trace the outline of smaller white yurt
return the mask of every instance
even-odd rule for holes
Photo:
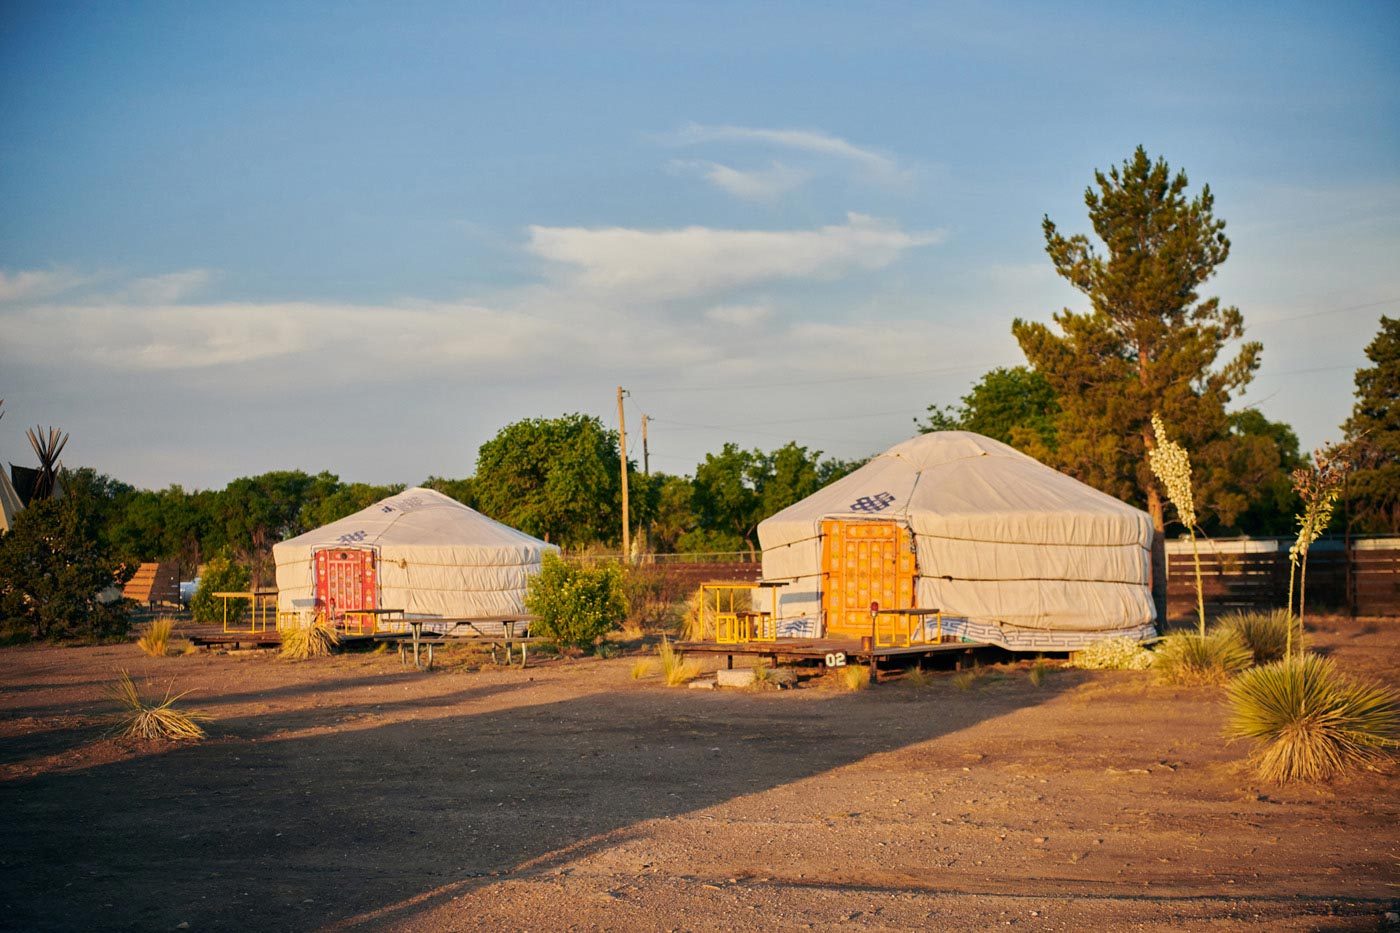
[[[439,492],[417,486],[385,499],[347,517],[274,545],[279,614],[392,608],[425,620],[425,629],[434,629],[433,620],[495,620],[523,617],[527,580],[540,570],[543,553],[558,548],[487,517]]]
[[[764,582],[778,585],[780,636],[856,638],[871,632],[870,603],[886,609],[937,609],[943,612],[942,633],[1025,651],[1069,651],[1114,635],[1142,639],[1155,634],[1150,562],[1153,526],[1144,512],[1053,469],[1001,442],[970,432],[934,432],[898,444],[859,469],[760,523]]]

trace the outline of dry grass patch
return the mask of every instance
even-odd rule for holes
[[[198,722],[210,720],[208,715],[197,711],[178,709],[174,704],[186,694],[172,695],[169,688],[160,702],[150,702],[143,700],[137,687],[127,671],[123,670],[119,679],[108,687],[108,694],[120,707],[114,732],[119,736],[144,739],[197,740],[205,737],[205,732]]]
[[[686,661],[681,654],[676,651],[667,638],[663,637],[662,641],[657,650],[663,678],[668,686],[680,686],[696,678],[700,673],[700,664],[695,661]]]
[[[655,671],[656,667],[655,662],[649,659],[641,659],[634,662],[630,669],[630,675],[632,679],[639,680],[651,675]]]
[[[840,688],[848,692],[857,692],[868,688],[871,683],[871,676],[870,669],[864,665],[849,665],[839,669],[837,680]]]
[[[282,642],[279,657],[283,659],[297,661],[329,656],[334,648],[340,644],[340,636],[331,628],[323,624],[318,624],[303,628],[290,628],[282,630],[281,635]]]
[[[145,628],[136,643],[138,648],[147,655],[153,657],[164,657],[169,653],[171,636],[176,626],[176,619],[168,617],[154,619]]]

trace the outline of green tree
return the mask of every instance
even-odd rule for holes
[[[130,625],[125,600],[112,600],[107,592],[129,579],[131,569],[120,562],[105,539],[104,530],[111,488],[95,480],[98,475],[89,471],[87,475],[68,473],[63,478],[64,493],[60,498],[37,501],[18,513],[10,532],[0,535],[0,614],[11,624],[23,625],[34,639],[97,638],[123,635]]]
[[[620,537],[620,488],[618,439],[595,417],[573,414],[551,419],[529,419],[510,424],[480,448],[473,486],[481,512],[542,539],[573,548],[598,543],[615,543]]]
[[[425,488],[431,489],[441,493],[472,509],[477,507],[474,478],[450,479],[435,476],[431,476],[420,484]]]
[[[1364,351],[1372,365],[1358,370],[1355,375],[1356,399],[1352,414],[1343,427],[1349,440],[1356,441],[1362,452],[1360,467],[1349,479],[1346,492],[1346,506],[1352,529],[1364,533],[1400,533],[1400,318],[1382,317],[1380,331]]]
[[[216,556],[209,560],[199,578],[199,585],[190,601],[190,607],[193,620],[202,623],[214,623],[223,621],[225,611],[224,600],[213,595],[218,592],[239,592],[248,590],[251,582],[251,576],[248,568],[223,556]],[[228,599],[227,616],[230,621],[238,619],[249,608],[249,599]]]
[[[1270,421],[1257,409],[1245,409],[1229,415],[1230,430],[1233,440],[1231,473],[1240,485],[1252,489],[1247,506],[1231,526],[1216,521],[1205,523],[1210,534],[1292,536],[1295,529],[1293,516],[1301,509],[1291,478],[1291,472],[1305,464],[1296,433],[1286,423]],[[1268,464],[1270,451],[1275,451],[1277,456],[1273,466],[1259,469],[1260,462]]]
[[[403,491],[405,487],[401,484],[379,485],[353,483],[341,486],[328,494],[319,496],[305,503],[298,512],[298,524],[301,529],[307,530],[325,525],[364,509],[383,499]]]
[[[1080,314],[1066,309],[1054,315],[1059,334],[1043,323],[1015,320],[1012,331],[1033,369],[1045,376],[1062,409],[1054,419],[1056,445],[1031,444],[1027,452],[1119,498],[1145,505],[1159,533],[1165,528],[1163,497],[1151,474],[1146,454],[1154,448],[1151,413],[1158,410],[1171,434],[1192,451],[1202,509],[1228,524],[1244,511],[1249,498],[1232,479],[1232,440],[1226,406],[1234,394],[1245,389],[1259,363],[1261,345],[1245,342],[1233,357],[1220,361],[1229,343],[1244,336],[1242,314],[1213,297],[1202,299],[1197,291],[1229,256],[1230,243],[1213,212],[1213,197],[1208,186],[1188,200],[1185,172],[1172,173],[1164,160],[1152,161],[1141,146],[1122,166],[1095,173],[1095,185],[1085,190],[1085,203],[1102,251],[1086,235],[1063,236],[1048,216],[1042,221],[1047,251],[1058,273],[1091,300],[1091,310]],[[1261,437],[1253,452],[1267,460],[1272,441]]]
[[[1056,445],[1055,419],[1060,413],[1059,401],[1048,380],[1039,372],[1023,366],[997,368],[985,374],[961,400],[961,406],[929,406],[927,421],[917,424],[921,433],[948,430],[971,431],[1020,448],[1031,446],[1053,449]]]
[[[296,470],[269,472],[258,476],[235,479],[218,495],[215,518],[221,527],[223,543],[239,562],[250,568],[253,587],[259,586],[271,578],[271,546],[277,542],[308,529],[299,522],[303,509],[332,494],[340,485],[338,478],[326,471],[314,476]]]

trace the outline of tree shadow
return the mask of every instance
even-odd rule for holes
[[[1053,678],[1038,690],[985,690],[971,702],[942,702],[949,694],[931,690],[921,710],[889,700],[897,688],[818,698],[633,688],[533,704],[527,691],[516,705],[284,736],[275,732],[338,724],[346,709],[320,708],[223,721],[219,729],[237,739],[175,748],[158,755],[0,784],[0,891],[10,925],[26,929],[216,927],[300,928],[402,921],[502,875],[538,873],[619,842],[644,821],[678,816],[811,777],[877,754],[929,741],[1050,698],[1063,688]],[[458,694],[360,706],[365,709],[440,713],[449,704],[490,697],[524,686],[507,684]]]

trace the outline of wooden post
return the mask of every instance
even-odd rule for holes
[[[648,415],[643,414],[641,418],[641,425],[643,456],[643,476],[649,479]],[[651,553],[650,546],[649,523],[643,522],[639,527],[639,549],[644,556],[643,560],[649,559],[645,556]]]
[[[624,394],[623,387],[617,386],[617,401],[619,421],[621,470],[622,543],[623,561],[630,564],[630,525],[627,446],[625,425]]]

